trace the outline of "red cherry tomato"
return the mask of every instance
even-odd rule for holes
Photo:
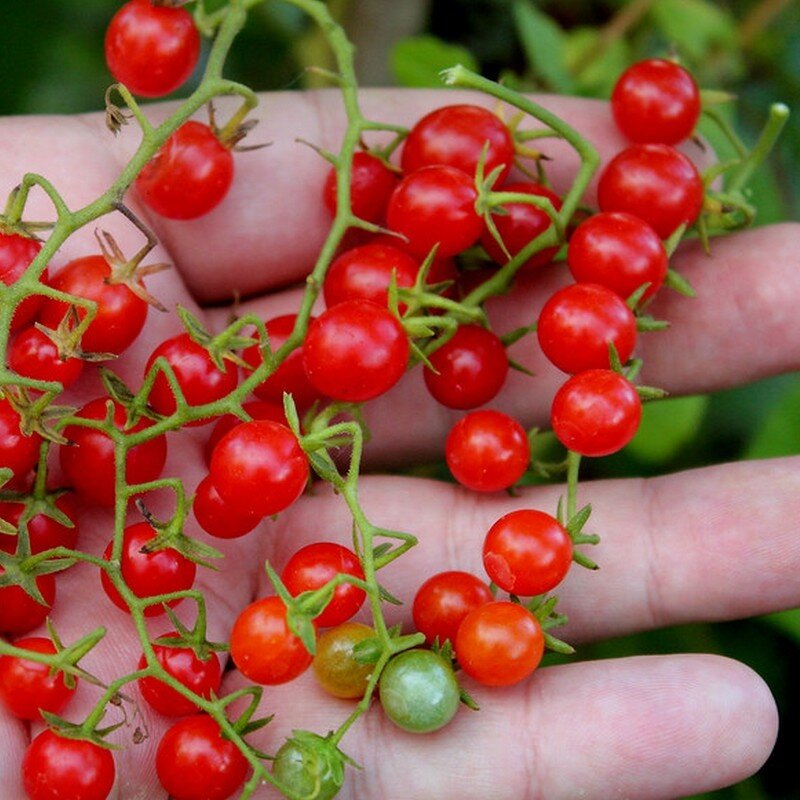
[[[224,397],[236,388],[238,381],[238,371],[233,362],[226,362],[224,371],[219,370],[207,350],[191,338],[186,332],[162,342],[150,355],[145,368],[146,374],[158,358],[164,358],[171,367],[179,385],[189,406],[197,406],[211,403]],[[162,373],[156,378],[148,399],[149,404],[159,413],[168,416],[174,413],[177,407],[176,401],[166,376]],[[195,425],[205,424],[207,420],[199,420],[190,424]]]
[[[598,198],[600,209],[605,212],[627,212],[642,219],[651,226],[661,238],[667,238],[683,223],[690,225],[696,220],[702,208],[704,192],[702,179],[693,163],[683,154],[669,145],[649,144],[632,146],[621,152],[607,164],[600,177],[598,187]]]
[[[198,523],[202,529],[212,536],[227,539],[241,537],[252,531],[262,519],[259,515],[245,512],[235,505],[227,502],[219,495],[209,475],[205,477],[197,487],[193,503],[193,511]]]
[[[191,74],[198,60],[200,49],[200,38],[192,16],[185,8],[152,3],[148,0],[130,0],[117,11],[110,23],[105,35],[105,55],[109,69],[116,80],[126,85],[130,91],[143,97],[158,97],[168,94],[181,86]]]
[[[111,268],[103,256],[95,255],[77,259],[66,265],[51,281],[53,288],[74,296],[93,301],[97,304],[96,315],[82,337],[81,346],[84,351],[119,354],[126,350],[138,336],[143,328],[147,317],[148,305],[123,283],[114,283]],[[68,304],[47,298],[41,310],[40,321],[48,328],[55,329],[68,311]],[[78,307],[78,316],[82,319],[86,312]]]
[[[188,590],[192,587],[196,574],[196,564],[174,549],[169,547],[151,552],[142,551],[144,547],[157,536],[156,532],[146,521],[126,527],[124,534],[120,564],[122,576],[127,586],[137,597],[142,598]],[[102,586],[109,598],[120,610],[130,613],[126,603],[103,569],[101,573]],[[146,606],[145,616],[152,617],[165,613],[163,604]],[[111,560],[113,541],[106,547],[103,557],[107,560]],[[182,602],[180,598],[167,603],[171,608]]]
[[[540,623],[528,610],[516,603],[497,601],[479,606],[466,616],[459,627],[455,643],[456,657],[464,673],[486,686],[507,686],[515,684],[532,674],[541,661],[544,649],[544,639]]]
[[[206,699],[211,699],[213,695],[218,695],[221,682],[221,667],[217,654],[212,652],[205,661],[198,658],[192,649],[155,643],[153,647],[158,662],[171,677],[196,694]],[[195,714],[199,710],[195,704],[171,687],[154,677],[146,677],[138,680],[139,689],[144,700],[160,714],[171,717]],[[146,660],[143,654],[138,665],[139,670],[146,668]],[[160,638],[177,638],[177,633],[169,633]]]
[[[673,145],[690,136],[696,125],[701,111],[701,101],[699,89],[689,72],[675,62],[663,59],[647,59],[632,65],[618,79],[611,96],[611,108],[617,126],[627,138],[636,143],[659,143]]]
[[[154,157],[142,170],[135,182],[136,188],[144,203],[159,215],[171,219],[187,220],[199,217],[209,212],[222,202],[232,184],[234,171],[233,157],[229,148],[222,144],[209,126],[195,121],[188,121],[173,133]]]
[[[34,327],[30,327],[21,331],[11,343],[8,350],[8,363],[12,370],[18,374],[29,378],[46,381],[56,381],[61,383],[65,389],[72,385],[79,377],[83,369],[83,361],[73,357],[61,359],[56,344],[46,335]]]
[[[446,571],[432,576],[421,585],[414,598],[412,612],[416,629],[424,634],[428,643],[432,645],[437,638],[442,645],[446,639],[455,642],[458,629],[462,621],[471,611],[480,606],[493,601],[493,596],[486,583],[470,573],[459,571]]]
[[[296,501],[305,487],[309,476],[308,459],[294,434],[285,426],[269,420],[255,420],[238,425],[221,439],[212,456],[210,472],[212,482],[224,501],[235,506],[242,513],[261,517],[279,513]]]
[[[636,343],[637,331],[635,316],[622,299],[612,291],[598,284],[578,283],[563,288],[552,295],[543,308],[538,319],[537,332],[539,343],[546,357],[557,367],[566,373],[576,373],[589,369],[610,367],[609,344],[613,344],[623,365],[630,359]]]
[[[328,309],[310,325],[304,346],[304,366],[309,379],[319,392],[333,399],[349,402],[362,402],[381,395],[397,383],[405,372],[409,351],[408,337],[400,322],[385,308],[366,300],[353,300],[340,303]]]
[[[329,308],[341,302],[359,299],[368,300],[382,306],[388,307],[388,290],[394,273],[397,287],[413,287],[420,268],[419,262],[397,247],[378,243],[369,243],[344,252],[333,261],[323,283],[323,292],[326,305]],[[404,306],[400,303],[400,312],[404,311]]]
[[[41,244],[35,240],[15,233],[5,233],[0,230],[0,283],[9,286],[16,282],[24,273],[41,249]],[[31,295],[23,300],[16,309],[12,318],[11,331],[19,330],[33,320],[45,299],[40,295]],[[47,269],[42,274],[42,280],[47,281]]]
[[[508,359],[502,342],[496,334],[478,325],[461,325],[449,341],[432,353],[429,359],[436,372],[426,368],[423,373],[427,389],[438,402],[450,408],[461,409],[472,409],[489,402],[498,394],[504,383],[509,369]]]
[[[64,434],[71,443],[60,447],[59,455],[61,467],[80,499],[100,506],[113,506],[115,497],[114,442],[101,430],[71,424],[64,429]],[[131,448],[128,452],[126,462],[126,481],[129,485],[149,482],[155,480],[160,476],[165,464],[167,451],[166,438],[162,435]],[[123,429],[126,422],[126,412],[121,405],[106,398],[98,398],[85,405],[75,416],[91,420],[104,420],[107,415],[107,403],[111,402],[113,407],[113,422],[116,428]],[[142,418],[129,430],[130,434],[136,433],[152,425],[152,421]]]
[[[389,199],[400,180],[398,175],[377,157],[365,152],[356,152],[353,157],[350,192],[351,196],[351,210],[354,216],[372,223],[380,224],[384,222]],[[336,172],[332,167],[326,178],[323,193],[324,204],[333,216],[337,212],[337,201]]]
[[[533,205],[522,203],[510,203],[503,206],[504,214],[496,213],[492,215],[495,226],[508,253],[513,257],[532,241],[552,226],[552,221],[547,212]],[[556,211],[560,211],[562,204],[560,198],[548,188],[539,184],[521,182],[508,184],[501,191],[527,194],[545,198],[551,201]],[[501,265],[506,263],[510,260],[487,227],[481,237],[481,243],[492,260]],[[557,245],[539,251],[523,264],[523,269],[534,269],[550,262],[559,250]]]
[[[641,401],[634,386],[624,377],[611,370],[595,369],[579,373],[570,378],[557,392],[552,403],[551,420],[553,431],[564,446],[585,456],[604,456],[616,452],[626,445],[636,433],[641,417]]]
[[[477,194],[473,178],[463,171],[448,166],[431,166],[412,172],[404,178],[392,194],[387,211],[387,224],[390,229],[406,237],[408,251],[414,255],[423,258],[438,244],[437,257],[446,257],[455,255],[476,243],[484,227],[483,221],[474,208]]]
[[[304,346],[303,343],[287,356],[273,374],[256,387],[253,392],[259,399],[283,406],[283,396],[285,392],[291,394],[301,415],[322,397],[309,381],[303,366],[303,356]],[[297,314],[287,314],[270,319],[265,325],[269,338],[269,345],[271,352],[275,353],[290,337],[295,327]],[[245,361],[254,369],[262,365],[264,359],[257,343],[243,351],[242,355]],[[310,323],[316,318],[310,317]]]
[[[286,420],[282,404],[257,400],[245,402],[242,409],[253,419],[266,419],[286,425]],[[206,464],[210,465],[213,451],[219,441],[232,429],[243,423],[242,419],[232,414],[225,414],[217,420],[206,444],[204,452]]]
[[[36,577],[36,584],[45,602],[44,606],[29,595],[20,587],[16,585],[11,585],[0,588],[0,634],[15,636],[24,634],[44,623],[55,601],[56,591],[56,582],[53,574],[46,574]],[[6,571],[0,565],[0,576]]]
[[[663,243],[653,228],[638,217],[625,213],[599,213],[582,222],[575,230],[570,239],[567,255],[569,268],[576,281],[604,285],[626,300],[645,283],[649,284],[642,298],[650,298],[661,287],[667,274],[668,260]]]
[[[277,685],[293,680],[308,668],[312,659],[301,640],[290,631],[286,617],[286,607],[278,596],[269,596],[256,601],[243,610],[235,622],[230,639],[230,655],[238,669],[252,682],[264,685]]]
[[[42,663],[11,655],[2,655],[0,659],[0,698],[10,712],[17,717],[28,720],[42,721],[41,709],[54,714],[59,714],[66,706],[75,692],[75,687],[68,688],[64,680],[64,674],[58,671],[52,676],[50,667]],[[46,655],[54,655],[57,651],[52,641],[43,637],[30,637],[14,641],[15,647]]]
[[[115,778],[115,766],[112,752],[86,740],[64,738],[50,729],[46,729],[33,739],[26,752],[22,762],[22,772],[23,784],[29,800],[106,800],[111,792]]]
[[[58,547],[75,548],[78,536],[78,514],[77,505],[72,494],[64,494],[55,499],[55,506],[73,522],[73,527],[67,527],[44,513],[38,513],[29,520],[27,524],[31,553],[36,554]],[[7,502],[0,502],[0,518],[18,528],[25,506],[21,503]],[[14,554],[17,549],[17,537],[0,535],[0,550]]]
[[[173,800],[225,800],[233,795],[243,783],[249,771],[249,764],[235,743],[224,737],[217,722],[207,714],[199,714],[179,721],[169,728],[160,741],[156,756],[156,771],[161,784]]]
[[[545,593],[556,587],[565,577],[572,563],[572,541],[564,527],[552,516],[534,509],[523,509],[508,513],[492,525],[488,532],[483,545],[483,562],[490,579],[503,590],[515,595],[532,596]]]
[[[17,478],[26,475],[38,461],[41,438],[36,432],[27,437],[20,429],[21,421],[19,414],[12,407],[8,401],[0,396],[0,468],[7,468],[12,470]]]
[[[480,160],[485,150],[483,175],[487,176],[498,167],[502,168],[495,185],[500,185],[506,178],[513,163],[515,150],[513,140],[507,126],[493,113],[479,106],[462,104],[442,107],[428,114],[415,124],[404,143],[401,159],[402,170],[407,174],[427,166],[443,165],[459,169],[471,176],[475,175]]]
[[[292,596],[320,588],[341,573],[352,575],[363,580],[365,574],[355,553],[347,548],[333,542],[317,542],[301,548],[287,562],[281,574],[281,579]],[[358,611],[367,596],[363,590],[351,584],[345,583],[336,588],[332,598],[323,612],[313,620],[318,627],[332,627],[348,620]]]

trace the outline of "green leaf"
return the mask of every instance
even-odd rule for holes
[[[391,70],[398,85],[407,87],[442,88],[440,72],[459,63],[474,71],[479,71],[479,65],[470,51],[463,47],[448,43],[434,36],[425,35],[401,39],[394,47],[390,55]]]
[[[600,32],[597,28],[587,27],[578,27],[569,31],[565,36],[565,55],[566,65],[576,83],[577,90],[582,94],[600,97],[609,97],[619,76],[634,59],[630,46],[625,39],[619,38],[604,43],[602,50],[596,50],[600,37]]]
[[[735,51],[737,44],[737,30],[734,18],[720,4],[701,0],[657,0],[653,5],[650,12],[653,21],[665,38],[693,60],[700,61],[719,50]]]
[[[564,32],[555,21],[539,10],[531,0],[516,0],[511,8],[516,28],[522,44],[530,69],[540,78],[547,88],[568,94],[574,90],[573,81],[566,69],[566,46]]]
[[[769,615],[762,617],[762,621],[781,632],[800,645],[800,609],[794,609]]]
[[[774,457],[800,453],[800,415],[797,411],[800,407],[800,378],[789,385],[776,404],[765,416],[753,435],[745,450],[745,457],[750,459]]]
[[[628,453],[643,461],[656,464],[664,463],[676,455],[683,446],[693,438],[699,429],[708,404],[708,399],[705,395],[692,397],[672,398],[653,403],[646,404],[643,408],[642,422],[636,435],[627,447]]]

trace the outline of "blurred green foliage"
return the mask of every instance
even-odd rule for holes
[[[753,183],[753,200],[759,209],[759,224],[798,217],[800,195],[795,178],[800,171],[800,3],[784,0],[581,0],[565,3],[551,0],[433,0],[426,29],[398,43],[387,56],[398,84],[412,86],[438,86],[438,70],[458,60],[524,90],[571,92],[587,96],[608,97],[618,74],[630,63],[645,56],[676,52],[703,85],[736,93],[739,102],[726,111],[746,141],[753,142],[770,103],[781,100],[796,109],[772,158]],[[647,408],[642,430],[628,449],[613,457],[587,463],[587,478],[652,475],[733,459],[767,457],[800,453],[800,375],[788,375],[700,398],[671,399]],[[34,3],[4,4],[0,17],[0,113],[69,113],[99,109],[109,78],[102,55],[103,30],[120,0],[38,0]],[[790,800],[800,796],[793,744],[800,734],[800,610],[754,620],[718,625],[697,625],[646,633],[585,648],[580,657],[595,658],[678,651],[720,652],[748,663],[767,680],[781,707],[782,731],[774,755],[759,775],[737,786],[705,796],[710,800]],[[302,66],[311,57],[325,58],[301,13],[278,2],[258,7],[227,64],[230,75],[259,89],[299,88],[310,81]],[[332,5],[346,17],[356,0],[331,0]],[[725,146],[710,126],[703,129],[718,148]],[[540,445],[547,454],[553,441],[544,435]]]

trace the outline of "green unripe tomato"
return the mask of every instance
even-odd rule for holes
[[[336,796],[341,788],[344,777],[344,768],[339,752],[320,737],[310,733],[296,731],[293,736],[284,743],[278,751],[273,762],[272,774],[280,782],[281,786],[291,792],[291,797],[300,800],[330,800]]]
[[[390,660],[381,675],[379,683],[380,701],[385,713],[397,725],[408,732],[423,733],[435,731],[448,724],[457,711],[460,700],[460,689],[451,665],[433,651],[414,649],[402,652]]]

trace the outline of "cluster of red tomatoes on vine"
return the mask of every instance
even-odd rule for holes
[[[445,459],[455,481],[476,492],[495,492],[516,486],[532,464],[529,435],[517,420],[491,407],[510,371],[507,344],[481,317],[458,319],[459,303],[497,270],[558,225],[562,200],[545,180],[510,179],[518,152],[514,129],[482,106],[463,104],[440,107],[416,123],[404,139],[398,164],[379,152],[357,151],[350,170],[351,213],[382,232],[347,237],[320,286],[325,307],[311,320],[304,340],[258,383],[243,408],[250,421],[228,413],[216,419],[205,450],[209,473],[194,490],[192,510],[198,523],[213,538],[239,538],[299,500],[312,472],[299,422],[287,418],[286,393],[301,417],[333,403],[362,403],[390,391],[414,360],[423,362],[425,384],[434,401],[465,413],[446,437]],[[633,65],[616,84],[611,107],[620,130],[634,143],[606,165],[597,188],[600,212],[564,229],[566,263],[575,281],[548,298],[534,327],[542,353],[568,376],[552,402],[551,428],[567,449],[584,456],[605,456],[627,445],[639,425],[642,403],[630,368],[642,312],[668,276],[668,256],[663,240],[695,221],[703,206],[704,184],[693,163],[674,146],[693,133],[700,111],[700,95],[689,73],[672,61],[652,60]],[[67,490],[54,490],[31,477],[48,433],[35,392],[4,389],[0,401],[0,466],[13,472],[0,517],[14,529],[25,514],[28,552],[16,552],[14,536],[0,535],[0,575],[18,569],[26,558],[56,548],[76,548],[81,507],[115,505],[118,473],[109,425],[132,436],[179,412],[224,400],[294,335],[296,314],[264,320],[264,337],[214,336],[184,311],[186,331],[157,345],[146,364],[144,405],[106,374],[107,394],[84,405],[60,434],[58,454]],[[436,731],[454,716],[463,697],[453,666],[485,686],[509,686],[529,676],[540,663],[555,615],[548,595],[568,575],[583,522],[522,508],[499,519],[486,534],[482,558],[489,581],[464,572],[441,572],[423,583],[413,601],[413,622],[431,648],[406,650],[387,661],[377,690],[388,717],[409,731]],[[262,685],[285,683],[312,666],[321,685],[336,697],[362,698],[374,668],[369,646],[375,630],[353,620],[369,590],[360,554],[335,542],[317,542],[296,551],[273,582],[281,591],[253,602],[236,619],[228,645],[233,663],[249,680]],[[151,298],[143,281],[155,268],[125,257],[108,236],[100,237],[101,251],[75,260],[40,281],[83,304],[32,294],[16,307],[6,369],[20,377],[72,386],[89,362],[122,355],[144,328]],[[140,698],[160,714],[178,718],[159,744],[156,770],[165,789],[178,800],[227,798],[243,784],[250,766],[242,753],[192,701],[152,676],[139,679]],[[221,204],[232,182],[238,133],[189,120],[177,129],[134,182],[140,199],[155,213],[175,220],[199,217]],[[158,98],[187,80],[199,57],[199,35],[191,15],[182,7],[131,0],[116,14],[107,34],[106,53],[111,73],[135,95]],[[198,559],[187,536],[146,519],[126,527],[119,552],[121,575],[132,596],[145,599],[187,591],[194,585]],[[69,751],[85,768],[85,800],[107,797],[114,780],[113,756],[97,743],[47,729],[32,742],[22,768],[31,800],[55,799]],[[75,690],[76,678],[17,655],[0,656],[0,697],[12,714],[30,721],[63,711]],[[19,648],[53,655],[64,649],[56,636],[24,636],[45,621],[55,601],[56,576],[36,570],[0,590],[0,631]],[[213,699],[220,691],[223,664],[205,640],[178,629],[153,646],[160,667],[200,698]],[[21,278],[42,245],[25,231],[0,229],[0,281],[8,287]],[[125,484],[148,484],[160,478],[168,455],[163,433],[127,450]],[[557,237],[526,260],[519,270],[532,275],[553,261],[564,243]],[[455,309],[456,324],[433,327],[415,339],[414,318]],[[336,214],[340,178],[332,169],[320,201]],[[287,608],[311,622],[315,656],[288,616]],[[128,613],[130,604],[102,569],[102,585],[110,601]],[[456,259],[479,248],[485,268],[465,271]],[[145,606],[145,616],[162,615],[175,600]],[[492,193],[511,195],[516,199],[493,206]],[[87,302],[96,306],[87,327]]]

